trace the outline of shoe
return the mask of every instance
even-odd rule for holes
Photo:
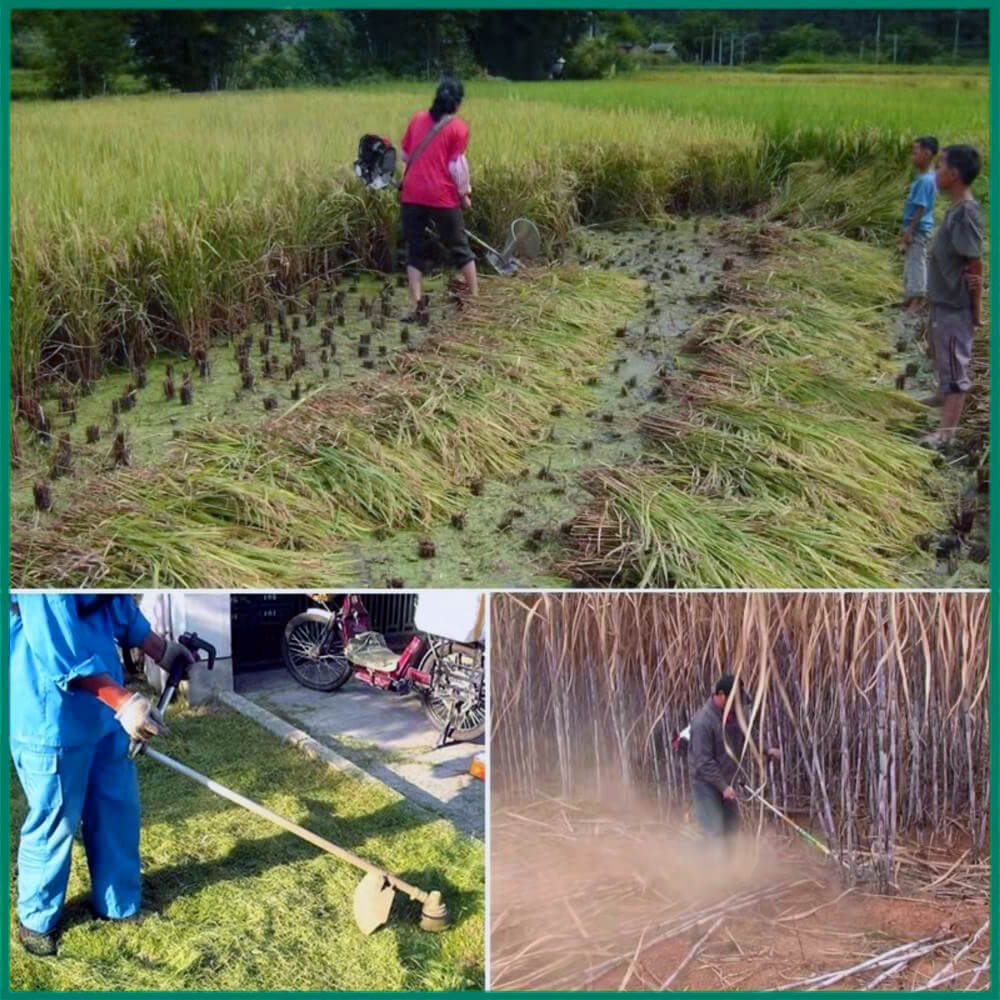
[[[24,950],[35,957],[51,957],[57,955],[57,941],[54,933],[42,933],[31,930],[18,922],[18,936],[19,942]]]

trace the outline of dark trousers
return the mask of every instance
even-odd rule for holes
[[[735,800],[725,800],[715,787],[705,782],[695,779],[692,783],[692,794],[695,816],[704,834],[711,838],[721,838],[730,837],[737,833],[739,828],[739,816],[738,805]]]
[[[407,250],[407,265],[425,273],[428,269],[428,262],[432,252],[427,228],[432,225],[446,249],[450,265],[458,271],[475,258],[468,242],[464,227],[464,218],[461,208],[445,209],[406,203],[401,206],[403,234]]]

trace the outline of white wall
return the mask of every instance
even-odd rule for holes
[[[414,623],[419,630],[456,641],[469,642],[484,639],[486,612],[485,593],[469,590],[426,590],[418,592]]]
[[[218,659],[232,657],[230,598],[229,592],[203,592],[161,591],[145,593],[140,602],[140,608],[156,631],[169,633],[173,639],[185,632],[192,631],[216,647]]]

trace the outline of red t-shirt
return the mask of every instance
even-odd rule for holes
[[[448,164],[466,151],[468,145],[469,131],[467,124],[456,117],[441,129],[425,146],[415,164],[406,172],[402,188],[402,202],[438,208],[455,208],[461,204],[461,197],[448,169]],[[413,116],[401,143],[402,152],[409,157],[435,123],[427,110]]]

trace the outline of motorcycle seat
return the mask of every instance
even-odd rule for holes
[[[358,633],[346,643],[344,652],[347,659],[351,662],[367,669],[382,672],[393,672],[398,665],[399,656],[386,645],[384,638],[381,634],[373,631]]]

